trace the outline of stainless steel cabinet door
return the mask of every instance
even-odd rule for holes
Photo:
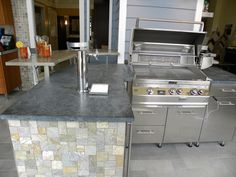
[[[197,142],[199,138],[203,119],[204,117],[206,107],[204,106],[193,107],[189,106],[187,107],[181,106],[179,107],[172,107],[168,108],[168,113],[167,118],[166,129],[164,137],[164,143],[187,142]]]
[[[228,141],[232,140],[234,133],[236,125],[236,98],[232,99],[233,98],[221,98],[217,99],[217,101],[212,98],[211,98],[209,102],[209,107],[204,121],[202,130],[200,138],[200,142],[205,142],[224,141]]]
[[[132,129],[132,143],[162,143],[163,136],[164,132],[164,126],[133,126]]]
[[[166,117],[167,108],[166,107],[152,108],[141,108],[133,107],[132,110],[133,110],[134,118],[134,125],[165,125]]]

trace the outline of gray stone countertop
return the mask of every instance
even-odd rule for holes
[[[130,81],[133,77],[129,66],[125,65],[119,65],[115,64],[107,65],[99,64],[101,65],[89,65],[88,72],[89,83],[109,83],[109,92],[108,96],[95,96],[87,94],[80,94],[76,89],[76,71],[74,66],[70,66],[62,70],[58,71],[51,76],[49,81],[44,81],[40,83],[31,90],[24,94],[19,100],[0,115],[0,119],[27,120],[32,120],[51,121],[55,120],[62,121],[99,121],[122,122],[129,122],[133,121],[133,114],[131,108],[130,100],[127,91],[126,92],[124,81]]]
[[[211,79],[212,79],[212,82],[215,83],[236,83],[236,75],[227,71],[224,70],[215,66],[208,68],[202,71]]]

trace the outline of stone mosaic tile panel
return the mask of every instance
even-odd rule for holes
[[[14,18],[14,24],[16,35],[16,40],[20,40],[24,42],[27,46],[28,45],[30,44],[29,33],[28,22],[28,18],[26,4],[26,0],[11,0],[13,16]]]
[[[22,82],[22,89],[28,91],[26,90],[30,90],[34,85],[33,72],[33,68],[31,68],[27,66],[21,66],[20,69],[21,78]]]
[[[38,121],[27,121],[9,120],[8,122],[15,156],[16,164],[19,176],[20,177],[122,177],[123,169],[124,152],[125,132],[125,123],[92,122],[76,122],[54,121],[50,122]]]
[[[20,40],[20,41],[24,42],[25,45],[28,46],[30,45],[30,40],[28,22],[28,17],[26,5],[26,0],[11,0],[13,14],[14,20],[14,24],[16,37],[16,41]],[[20,67],[21,77],[22,82],[22,86],[23,90],[28,90],[32,88],[33,86],[33,72],[32,68],[26,67]]]

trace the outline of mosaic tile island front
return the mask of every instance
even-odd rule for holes
[[[19,177],[86,177],[106,177],[110,176],[117,177],[122,177],[123,173],[124,157],[125,129],[125,123],[97,122],[81,122],[59,121],[32,121],[8,120],[11,137]]]

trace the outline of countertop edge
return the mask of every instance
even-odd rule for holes
[[[117,118],[111,117],[94,117],[80,116],[82,117],[74,116],[64,116],[56,115],[52,116],[46,115],[18,115],[10,114],[12,115],[4,114],[0,114],[0,120],[13,120],[28,121],[26,120],[33,121],[66,121],[91,122],[132,122],[134,121],[134,117],[115,117]]]
[[[17,47],[16,49],[12,49],[0,52],[0,56],[8,54],[15,52],[17,52]]]
[[[213,66],[204,70],[201,71],[207,76],[207,77],[211,79],[211,83],[214,84],[235,84],[236,82],[236,74],[230,72],[216,66]],[[219,74],[220,76],[216,75]],[[232,79],[227,79],[230,78]]]
[[[236,79],[235,81],[231,81],[217,80],[213,80],[212,79],[211,84],[220,84],[218,85],[223,84],[230,84],[235,85],[236,83]]]

